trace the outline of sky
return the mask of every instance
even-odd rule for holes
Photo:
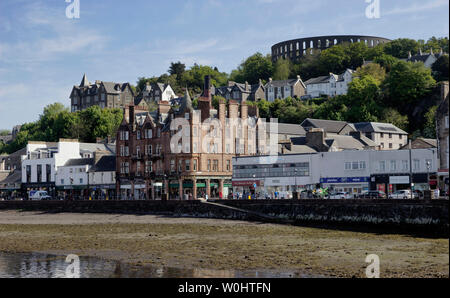
[[[257,52],[268,54],[273,44],[286,40],[313,36],[350,34],[377,36],[393,39],[400,38],[427,39],[433,36],[442,37],[449,35],[449,0],[441,0],[126,0],[78,0],[80,4],[80,18],[67,18],[66,9],[74,0],[0,0],[0,129],[11,129],[14,125],[36,121],[46,105],[59,101],[69,108],[70,102],[69,95],[74,85],[80,84],[84,72],[91,83],[95,80],[136,83],[138,77],[158,76],[167,72],[171,62],[181,61],[189,67],[195,63],[219,67],[220,71],[231,72],[247,57]],[[380,1],[380,18],[366,18],[366,8],[374,1]]]

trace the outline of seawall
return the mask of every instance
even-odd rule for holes
[[[0,201],[0,210],[40,211],[54,213],[66,212],[77,213],[112,213],[135,214],[150,214],[166,216],[210,218],[244,220],[319,226],[325,226],[329,228],[352,228],[357,229],[370,226],[388,232],[399,229],[404,230],[448,235],[449,227],[449,200],[436,200],[429,202],[414,200],[301,200],[297,201],[285,200],[267,201],[263,200],[247,201],[223,200],[212,203],[203,203],[199,201]]]

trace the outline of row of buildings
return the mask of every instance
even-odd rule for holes
[[[349,69],[343,73],[338,75],[331,73],[329,75],[311,79],[305,82],[303,82],[299,75],[296,79],[282,80],[270,80],[264,85],[261,80],[256,84],[240,83],[229,81],[227,86],[221,86],[219,87],[211,86],[210,91],[213,96],[220,96],[228,100],[234,100],[239,102],[265,100],[272,102],[276,99],[285,99],[289,97],[302,98],[330,97],[338,95],[343,95],[347,93],[348,85],[352,80],[354,71]],[[85,74],[79,86],[74,86],[70,95],[72,112],[80,111],[92,106],[99,106],[102,108],[123,108],[130,105],[133,105],[145,108],[147,103],[169,102],[173,104],[181,101],[169,84],[155,83],[147,83],[145,87],[139,94],[135,94],[129,83],[118,83],[98,81],[94,83],[89,83]]]
[[[150,113],[147,109],[133,105],[125,106],[123,121],[120,126],[114,143],[102,142],[95,144],[80,143],[76,140],[61,140],[57,143],[30,142],[27,147],[11,155],[0,157],[0,191],[24,195],[28,190],[45,189],[55,196],[75,198],[79,197],[135,199],[159,199],[167,196],[171,199],[210,197],[227,198],[233,193],[252,192],[262,194],[277,192],[287,197],[291,196],[293,191],[323,187],[356,193],[369,189],[376,189],[389,192],[410,187],[411,182],[416,189],[425,189],[430,185],[448,191],[448,84],[443,84],[442,93],[443,100],[437,115],[438,140],[417,139],[409,146],[407,133],[391,124],[381,123],[352,123],[314,119],[307,119],[301,124],[287,124],[267,123],[261,119],[257,108],[233,99],[220,102],[217,109],[213,108],[210,78],[206,76],[204,91],[198,102],[198,107],[194,108],[188,91],[181,100],[179,107],[172,106],[169,101],[160,101],[155,111]]]

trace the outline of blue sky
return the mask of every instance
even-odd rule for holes
[[[84,72],[91,82],[97,80],[136,83],[138,77],[159,75],[167,71],[171,61],[181,61],[190,66],[195,63],[216,66],[222,71],[229,72],[237,67],[242,60],[256,52],[269,53],[273,44],[284,40],[311,36],[341,34],[355,34],[381,36],[393,39],[403,37],[418,39],[427,39],[432,36],[448,36],[449,0],[380,0],[381,19],[368,19],[365,15],[367,4],[365,0],[163,0],[80,0],[81,11],[79,19],[68,19],[65,12],[68,4],[63,0],[0,0],[0,129],[11,129],[13,125],[37,120],[44,107],[57,101],[69,106],[69,96],[72,86],[79,83]]]

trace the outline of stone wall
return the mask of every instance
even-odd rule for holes
[[[0,201],[0,210],[44,211],[49,212],[148,214],[171,216],[249,220],[279,223],[318,225],[326,224],[335,227],[346,225],[348,227],[373,226],[389,230],[391,228],[403,228],[417,230],[426,230],[448,235],[449,217],[449,200],[435,200],[429,203],[415,200],[408,201],[378,200],[342,200],[260,201],[225,201],[214,201],[227,207],[195,201],[75,201]]]

